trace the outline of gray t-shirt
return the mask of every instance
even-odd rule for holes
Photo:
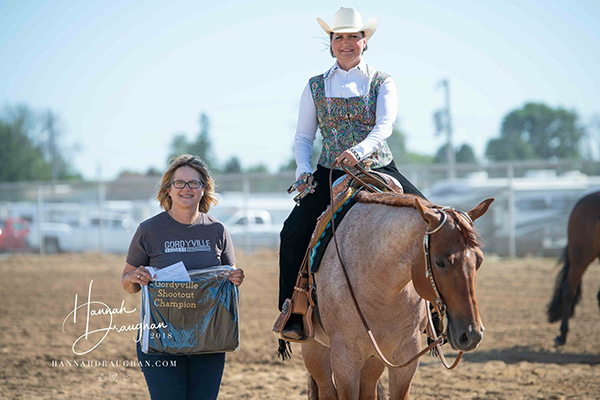
[[[234,248],[229,234],[223,224],[212,216],[202,213],[193,224],[183,224],[176,221],[165,211],[140,224],[131,242],[126,261],[134,267],[149,266],[160,269],[183,260],[187,270],[208,268],[218,265],[231,265],[235,264]]]

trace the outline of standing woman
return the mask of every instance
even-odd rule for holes
[[[165,211],[141,223],[132,239],[122,277],[122,286],[128,293],[136,293],[152,279],[145,266],[161,269],[182,260],[188,270],[208,268],[218,265],[235,265],[234,251],[231,239],[223,224],[206,213],[212,204],[217,204],[214,189],[214,183],[205,164],[197,156],[183,155],[173,160],[162,177],[157,199]],[[225,353],[198,354],[192,355],[144,354],[137,344],[137,352],[152,400],[191,399],[217,399],[225,361]],[[239,287],[245,277],[242,269],[235,269],[230,273],[229,280]],[[203,246],[194,245],[200,242]]]
[[[366,167],[364,161],[368,160],[372,169],[392,176],[400,182],[405,192],[424,197],[398,170],[386,141],[392,133],[397,111],[397,95],[394,83],[390,76],[367,65],[362,57],[368,47],[367,42],[375,32],[379,21],[373,17],[363,24],[361,15],[353,8],[341,7],[334,16],[331,27],[318,17],[318,23],[330,37],[330,52],[337,62],[327,71],[310,79],[302,94],[294,146],[297,179],[307,178],[309,184],[316,180],[319,185],[295,207],[286,221],[280,236],[280,281],[279,310],[287,298],[291,298],[299,269],[306,251],[317,218],[325,209],[330,202],[329,173],[332,167],[334,180],[344,174],[337,164],[342,163],[351,168],[357,164]],[[287,337],[298,340],[303,336],[300,315],[292,315],[283,333]],[[316,171],[312,173],[311,158],[317,127],[321,133],[323,146]],[[304,184],[297,188],[301,193],[308,185]]]

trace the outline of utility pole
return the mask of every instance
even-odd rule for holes
[[[51,177],[51,190],[53,196],[55,191],[55,186],[58,179],[58,147],[57,140],[58,132],[56,128],[56,122],[55,117],[52,111],[48,110],[45,120],[45,128],[47,135],[47,152],[49,160],[50,165]]]
[[[456,164],[455,153],[452,141],[452,124],[450,106],[450,95],[449,82],[446,78],[441,80],[437,83],[436,88],[443,87],[445,96],[445,105],[444,109],[436,111],[434,114],[434,118],[436,126],[437,133],[445,132],[447,136],[447,142],[446,146],[448,167],[448,179],[456,179]]]

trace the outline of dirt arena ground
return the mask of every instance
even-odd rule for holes
[[[110,308],[120,309],[122,301],[127,310],[138,308],[139,296],[125,293],[119,283],[124,257],[115,255],[102,258],[96,255],[61,255],[42,258],[30,255],[13,255],[0,258],[0,399],[149,399],[145,382],[139,367],[129,365],[136,359],[132,332],[111,332],[95,349],[84,355],[75,355],[72,350],[73,343],[85,330],[84,312],[78,313],[78,322],[67,316],[74,309],[76,293],[78,305],[86,302],[91,279],[93,300],[106,303]],[[477,293],[486,330],[484,339],[478,350],[467,355],[455,371],[446,371],[436,359],[426,356],[421,363],[410,394],[415,399],[600,399],[600,317],[596,297],[600,283],[600,269],[597,264],[592,265],[584,277],[583,298],[572,321],[568,344],[558,349],[552,344],[559,329],[558,324],[548,324],[545,319],[545,308],[549,300],[557,268],[554,259],[499,260],[488,257],[478,275]],[[300,347],[295,344],[292,362],[283,363],[275,357],[276,341],[270,330],[275,317],[277,272],[276,253],[262,252],[249,255],[238,254],[238,265],[245,269],[247,278],[241,289],[241,349],[228,355],[219,399],[306,399],[305,385],[307,376],[302,363]],[[137,323],[138,313],[115,315],[113,323],[119,327]],[[78,342],[89,348],[99,341],[97,336]],[[74,366],[74,361],[85,361],[87,366]],[[61,327],[66,318],[64,334]]]

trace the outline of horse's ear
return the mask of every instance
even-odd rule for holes
[[[439,219],[439,215],[429,208],[422,205],[418,198],[415,198],[415,207],[424,220],[430,225],[435,222]]]
[[[474,221],[478,218],[485,214],[491,204],[495,199],[493,198],[489,198],[480,203],[480,204],[471,210],[466,213],[471,217],[471,219]]]

